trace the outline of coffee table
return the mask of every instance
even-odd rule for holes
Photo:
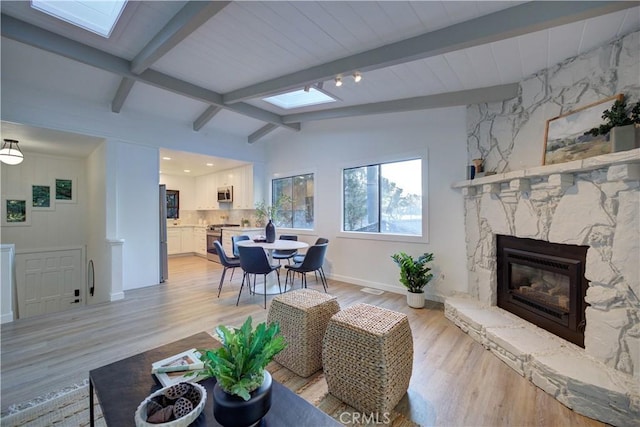
[[[135,426],[134,414],[138,406],[148,395],[163,387],[150,372],[152,363],[191,348],[212,348],[220,345],[209,334],[202,332],[183,339],[136,355],[90,371],[89,375],[90,413],[90,426],[94,426],[93,396],[95,391],[107,426],[120,427]],[[272,386],[272,407],[264,419],[263,425],[280,427],[293,426],[310,426],[317,427],[342,425],[318,409],[278,382],[273,379]],[[207,401],[203,411],[191,426],[220,426],[213,416],[213,390],[216,380],[211,378],[200,382],[207,389]]]

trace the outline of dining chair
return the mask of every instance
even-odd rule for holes
[[[231,237],[233,252],[233,256],[236,258],[240,257],[239,256],[237,242],[246,240],[250,240],[250,237],[246,235],[235,235]]]
[[[328,244],[324,243],[311,246],[307,251],[305,256],[302,262],[294,265],[286,265],[287,273],[285,280],[285,291],[288,282],[289,274],[292,273],[292,289],[296,273],[301,273],[302,287],[307,289],[306,273],[313,272],[318,272],[324,289],[327,293],[327,285],[326,278],[322,269]]]
[[[281,265],[271,265],[267,256],[263,248],[258,246],[238,246],[240,265],[244,273],[242,282],[236,304],[238,306],[241,293],[246,279],[251,294],[251,280],[250,275],[254,275],[253,292],[255,294],[256,275],[260,274],[263,275],[265,284],[264,301],[264,307],[266,310],[266,287],[267,275],[275,270],[277,274],[278,286],[281,292],[279,270]]]
[[[306,254],[302,253],[303,254],[297,254],[293,256],[293,262],[296,263],[302,263]],[[322,244],[327,244],[329,243],[329,239],[320,237],[316,239],[315,245]],[[324,272],[323,267],[320,267],[320,271],[324,276]],[[317,281],[317,273],[314,272],[316,279]],[[326,279],[326,274],[325,277]],[[328,287],[328,282],[327,285]]]
[[[220,260],[220,262],[224,269],[223,270],[220,281],[218,291],[218,298],[219,298],[225,277],[227,270],[230,269],[232,270],[230,280],[230,282],[233,278],[233,274],[236,268],[240,267],[240,259],[230,259],[226,254],[222,246],[219,241],[215,240],[213,244],[216,251]]]
[[[290,265],[291,259],[298,253],[297,249],[289,250],[279,250],[275,249],[272,254],[272,257],[274,260],[277,259],[280,265],[281,260],[286,259]],[[297,235],[280,235],[279,240],[286,240],[297,241],[298,239]]]
[[[300,253],[302,254],[294,254],[293,259],[294,263],[301,263],[305,257],[305,253]],[[329,239],[319,237],[314,244],[314,245],[323,244],[327,244],[329,243]]]

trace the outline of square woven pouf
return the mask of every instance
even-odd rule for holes
[[[368,304],[356,304],[341,311],[331,318],[323,342],[323,369],[329,393],[365,414],[377,413],[381,416],[395,407],[408,389],[412,372],[413,354],[413,339],[407,315]]]
[[[340,310],[339,304],[336,298],[328,294],[309,289],[294,290],[274,297],[269,309],[267,320],[268,324],[276,322],[280,325],[281,333],[287,343],[287,347],[274,357],[276,361],[300,376],[307,377],[311,375],[322,368],[322,342],[329,319]]]

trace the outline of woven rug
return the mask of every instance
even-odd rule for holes
[[[88,380],[80,384],[68,387],[57,393],[50,394],[21,405],[13,405],[7,412],[2,414],[0,421],[1,427],[41,427],[58,426],[62,427],[89,426],[89,416]],[[307,378],[300,377],[276,362],[272,362],[267,368],[275,379],[324,412],[342,424],[352,426],[376,426],[413,427],[418,425],[399,413],[393,412],[384,417],[376,419],[371,417],[364,423],[360,422],[363,418],[356,410],[340,401],[328,393],[327,386],[322,370]],[[102,427],[106,426],[102,414],[100,406],[96,402],[95,407],[96,426]]]

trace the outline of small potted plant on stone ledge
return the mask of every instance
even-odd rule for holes
[[[594,136],[610,134],[611,152],[618,152],[638,148],[640,141],[640,101],[628,109],[626,100],[623,98],[615,101],[611,108],[604,111],[601,118],[606,121],[601,125],[584,133]]]
[[[271,375],[264,369],[278,353],[285,348],[286,344],[283,337],[279,333],[279,326],[276,322],[267,327],[265,323],[260,323],[253,330],[251,317],[248,317],[241,328],[228,329],[224,326],[219,326],[216,331],[222,342],[222,347],[208,350],[200,350],[205,372],[208,376],[216,378],[217,382],[213,389],[214,416],[219,423],[225,427],[248,426],[258,422],[264,417],[271,407]]]
[[[427,264],[434,259],[433,253],[425,253],[416,258],[403,252],[399,252],[391,256],[392,260],[400,267],[400,281],[407,289],[407,304],[413,308],[423,308],[425,303],[424,294],[424,287],[428,285],[433,276],[431,269]]]

